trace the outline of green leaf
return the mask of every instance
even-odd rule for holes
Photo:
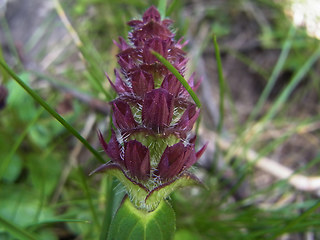
[[[113,220],[111,224],[109,233],[108,240],[120,239],[127,240],[134,240],[138,239],[151,240],[168,240],[173,239],[174,234],[175,230],[175,214],[171,206],[167,201],[163,200],[155,211],[149,212],[135,208],[128,198],[125,198],[124,202],[120,207]]]

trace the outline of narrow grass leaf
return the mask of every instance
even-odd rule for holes
[[[19,69],[23,69],[23,65],[19,56],[18,50],[17,49],[14,43],[15,43],[15,39],[14,41],[10,28],[10,27],[7,20],[5,16],[3,18],[1,15],[0,20],[0,26],[2,29],[3,36],[5,37],[6,41],[8,44],[11,54],[13,55]]]
[[[166,10],[167,0],[159,0],[158,5],[158,9],[160,13],[162,19],[164,19],[166,16]]]
[[[216,39],[216,38],[215,34],[213,37],[213,41],[215,50],[216,61],[217,63],[218,77],[220,94],[219,99],[219,120],[217,130],[219,134],[220,134],[223,128],[224,114],[224,101],[225,85],[222,66],[220,53],[219,46]]]
[[[100,230],[101,229],[101,225],[99,221],[98,215],[97,214],[96,209],[94,206],[91,193],[88,186],[86,177],[83,172],[82,168],[79,166],[77,170],[78,175],[79,175],[84,192],[86,196],[86,199],[88,203],[93,220],[96,227],[96,228]]]
[[[0,66],[0,71],[2,78],[2,83],[6,83],[9,78],[9,77],[6,71],[1,67]],[[4,61],[3,53],[1,43],[0,45],[0,60],[3,61]]]
[[[272,240],[275,239],[279,236],[283,234],[287,233],[288,230],[291,229],[298,224],[303,222],[307,217],[318,209],[320,208],[320,201],[319,201],[311,207],[306,211],[296,218],[290,221],[287,225],[283,227],[275,234],[270,238],[268,239]]]
[[[103,159],[97,151],[80,135],[78,131],[73,128],[69,123],[65,121],[63,117],[62,117],[52,108],[34,91],[17,76],[13,71],[13,70],[8,67],[6,63],[0,61],[0,64],[6,71],[25,91],[49,113],[57,120],[72,134],[81,142],[82,142],[85,147],[97,158],[100,162],[105,163],[104,159]]]
[[[272,89],[275,85],[276,81],[278,78],[282,70],[286,60],[290,51],[293,39],[294,36],[296,31],[294,26],[293,25],[289,31],[288,36],[284,44],[278,60],[272,73],[268,81],[266,86],[263,91],[258,101],[249,117],[249,118],[248,122],[257,116],[261,109],[264,104],[269,96]]]
[[[287,100],[292,92],[295,88],[301,81],[305,75],[309,72],[310,69],[317,60],[319,59],[320,55],[320,47],[318,47],[318,48],[314,53],[299,70],[293,77],[288,85],[277,99],[270,110],[269,111],[265,116],[263,119],[263,122],[267,121],[274,117],[277,112],[281,107]]]
[[[75,44],[81,53],[84,59],[87,66],[87,69],[95,83],[95,86],[97,86],[99,91],[104,93],[105,96],[107,100],[111,100],[112,98],[111,94],[106,91],[102,85],[100,79],[105,79],[103,74],[100,70],[98,66],[99,66],[99,64],[89,53],[90,50],[87,50],[86,46],[82,41],[78,34],[71,24],[59,0],[54,0],[56,10],[62,22],[71,36]]]
[[[199,108],[201,107],[201,103],[199,99],[188,83],[175,67],[167,60],[160,54],[154,51],[151,51],[152,54],[157,57],[158,60],[167,67],[167,68],[181,83],[190,95],[196,104]]]

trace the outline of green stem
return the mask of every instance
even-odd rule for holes
[[[160,54],[152,50],[151,51],[151,52],[161,63],[165,65],[170,72],[178,79],[190,95],[198,107],[199,108],[201,107],[201,103],[199,99],[188,83],[175,67],[167,60]]]
[[[82,142],[85,147],[97,158],[100,162],[105,163],[104,159],[103,159],[97,151],[79,134],[69,123],[65,121],[63,117],[62,117],[52,108],[34,91],[19,78],[13,71],[13,70],[8,67],[6,63],[0,61],[0,64],[7,73],[32,97],[37,102],[49,113],[57,120],[72,134],[81,142]]]

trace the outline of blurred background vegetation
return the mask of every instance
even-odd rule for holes
[[[185,48],[189,55],[190,61],[187,75],[194,71],[202,82],[198,93],[203,105],[198,141],[199,145],[209,140],[208,150],[193,170],[204,182],[205,188],[186,188],[172,195],[170,200],[176,212],[177,220],[177,232],[174,240],[219,239],[304,239],[309,240],[320,239],[320,217],[319,213],[320,179],[319,101],[320,91],[319,77],[320,67],[319,26],[319,5],[318,1],[238,0],[167,0],[167,16],[174,20],[173,28],[179,38],[183,36],[190,42]],[[20,87],[4,70],[0,67],[0,105],[4,105],[0,111],[0,239],[64,239],[104,239],[109,212],[115,211],[117,204],[123,195],[123,190],[116,181],[105,175],[88,176],[89,172],[100,164],[94,156]],[[71,1],[13,0],[0,0],[0,59],[6,61],[20,78],[31,87],[51,106],[84,136],[95,149],[101,150],[96,133],[96,128],[102,130],[106,136],[111,127],[108,101],[116,97],[105,77],[105,71],[114,79],[113,70],[117,65],[115,56],[119,49],[112,43],[120,36],[126,37],[130,29],[126,24],[131,18],[138,18],[151,4],[158,6],[158,1],[126,0],[75,0]],[[212,35],[216,36],[221,52],[224,80],[219,82]]]

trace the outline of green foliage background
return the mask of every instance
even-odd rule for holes
[[[209,25],[209,30],[204,37],[205,41],[196,47],[200,57],[215,48],[211,37],[214,32],[219,44],[231,33],[233,25],[232,17],[243,11],[244,4],[252,4],[259,9],[268,9],[271,18],[270,25],[259,24],[259,39],[261,51],[276,50],[279,54],[273,68],[267,69],[242,52],[220,45],[222,54],[232,55],[257,75],[263,88],[260,99],[249,116],[242,120],[241,110],[237,109],[228,79],[220,80],[220,100],[225,102],[219,109],[221,118],[219,128],[204,119],[203,124],[220,138],[226,138],[230,135],[235,136],[229,150],[221,149],[216,144],[217,150],[209,159],[210,166],[198,165],[195,174],[201,175],[206,188],[181,190],[172,195],[170,201],[176,213],[177,225],[175,240],[200,239],[277,239],[286,234],[292,239],[306,239],[309,233],[316,239],[320,238],[319,226],[320,222],[318,192],[300,192],[289,184],[287,179],[270,182],[267,187],[257,188],[254,183],[256,169],[253,163],[245,162],[246,154],[238,155],[232,154],[240,146],[243,150],[255,149],[260,157],[272,155],[287,141],[304,129],[319,123],[319,112],[314,111],[308,116],[301,116],[295,107],[303,102],[306,107],[311,103],[302,101],[310,94],[315,95],[318,101],[320,90],[318,76],[320,50],[319,41],[308,36],[303,29],[295,29],[284,12],[288,6],[274,1],[232,0],[223,6],[206,1],[208,7],[204,11],[203,22]],[[105,239],[111,219],[124,194],[123,189],[116,180],[104,175],[88,177],[88,173],[101,163],[87,150],[59,123],[36,102],[1,68],[1,82],[8,88],[9,94],[6,108],[0,111],[0,239]],[[0,60],[5,61],[13,68],[20,79],[31,87],[55,110],[66,101],[66,89],[72,89],[85,96],[105,102],[111,100],[115,95],[108,84],[103,72],[111,74],[116,66],[117,49],[111,41],[120,36],[126,37],[130,28],[125,24],[128,20],[139,17],[150,4],[159,5],[158,1],[124,0],[79,0],[75,1],[61,1],[61,6],[81,40],[82,46],[71,42],[51,65],[44,70],[40,67],[30,68],[22,61],[12,37],[12,31],[5,16],[1,17],[1,32],[10,46],[1,46]],[[80,132],[85,128],[90,116],[95,116],[95,124],[86,138],[91,145],[100,150],[95,132],[96,127],[107,133],[111,129],[110,116],[99,113],[87,103],[73,98],[70,103],[73,109],[63,112],[62,117]],[[189,35],[192,17],[188,18],[183,14],[186,8],[192,8],[194,1],[167,1],[167,15],[175,21],[177,38]],[[64,27],[54,8],[39,26],[36,33],[22,47],[27,54],[36,46],[41,44],[54,28]],[[294,171],[307,175],[319,174],[320,151],[299,165]],[[287,196],[294,199],[285,204],[264,208],[261,203],[265,198],[275,195],[274,204]],[[280,137],[264,140],[263,135],[269,128],[284,129]],[[244,183],[252,187],[250,193],[237,197]],[[223,125],[223,117],[232,116],[233,127]],[[44,58],[49,50],[44,47],[35,57],[40,60]],[[286,73],[290,75],[284,85],[277,80]],[[227,163],[222,170],[217,164],[219,158]],[[314,131],[309,138],[319,139],[319,131]],[[234,172],[230,178],[225,177],[230,169]],[[186,50],[193,48],[191,41]],[[300,149],[292,149],[291,155]],[[252,133],[247,141],[248,132]],[[211,58],[216,59],[213,53]]]

